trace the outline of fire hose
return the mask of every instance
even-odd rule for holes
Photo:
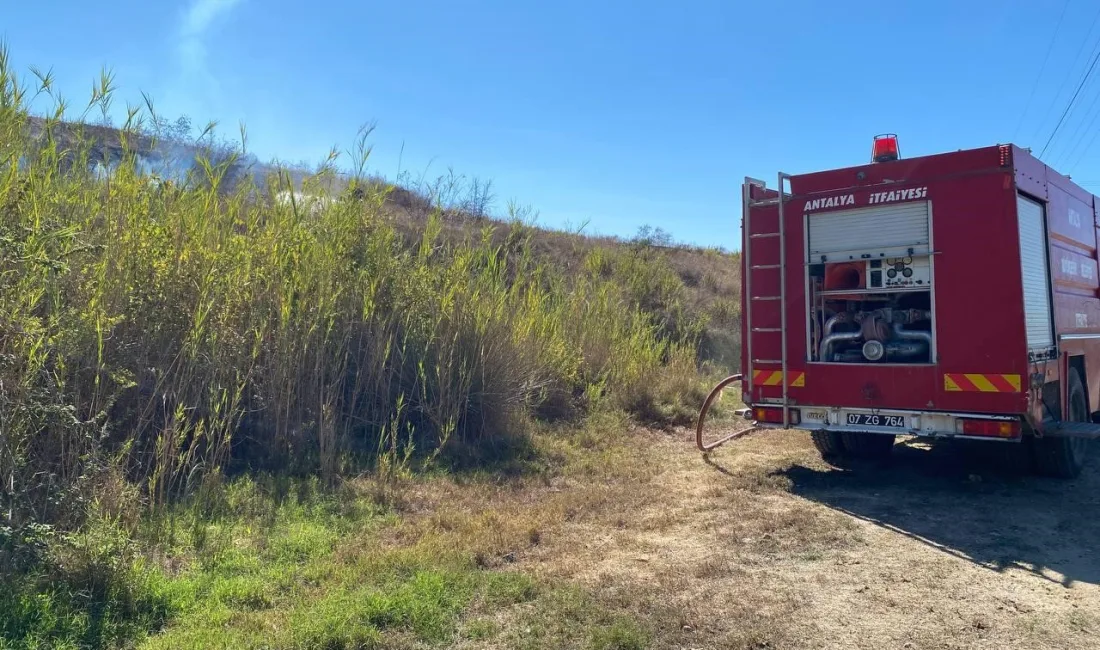
[[[733,383],[741,381],[743,376],[739,373],[726,378],[717,384],[707,397],[700,410],[696,431],[696,444],[698,449],[703,452],[708,452],[727,442],[748,432],[748,430],[737,431],[713,442],[704,443],[703,432],[706,416],[712,404],[721,394],[725,387]]]

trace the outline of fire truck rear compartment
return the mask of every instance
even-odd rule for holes
[[[931,364],[934,344],[928,201],[912,205],[877,206],[840,212],[807,215],[809,230],[807,261],[809,360],[815,362],[861,364]]]
[[[810,312],[811,352],[815,361],[842,363],[903,363],[926,364],[931,362],[932,336],[932,316],[930,291],[915,292],[894,292],[841,296],[821,296],[815,309]],[[816,291],[811,294],[816,296],[822,292]]]

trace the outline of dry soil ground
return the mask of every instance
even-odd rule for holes
[[[1100,648],[1100,459],[1096,453],[1086,474],[1073,482],[997,475],[961,461],[956,449],[900,440],[891,462],[838,468],[820,460],[806,434],[794,432],[758,432],[725,446],[706,459],[696,452],[689,433],[634,432],[622,449],[593,455],[595,466],[555,479],[550,485],[501,491],[493,500],[491,519],[504,527],[531,527],[530,543],[507,556],[508,570],[530,571],[543,579],[580,584],[610,607],[633,614],[651,628],[657,648]],[[521,605],[495,615],[504,635],[474,647],[522,645],[524,635],[541,633],[526,627]],[[435,493],[433,499],[461,500],[462,487],[450,495]],[[482,499],[473,499],[469,507],[487,517]]]

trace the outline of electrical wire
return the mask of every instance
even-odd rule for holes
[[[1100,49],[1098,49],[1096,56],[1094,56],[1090,65],[1054,128],[1050,136],[1039,154],[1039,158],[1041,159],[1061,127],[1066,117],[1073,106],[1080,92],[1091,76],[1100,57]]]
[[[1097,120],[1100,115],[1100,111],[1095,111],[1096,106],[1100,103],[1100,90],[1093,95],[1093,101],[1083,115],[1070,139],[1069,149],[1064,151],[1058,157],[1058,162],[1052,166],[1060,167],[1062,162],[1068,163],[1083,142],[1085,137],[1090,133]],[[1066,169],[1072,174],[1071,168]]]
[[[1072,145],[1068,151],[1064,152],[1067,173],[1072,174],[1088,154],[1100,133],[1100,132],[1092,130],[1100,116],[1100,111],[1093,113],[1093,108],[1100,100],[1100,90],[1094,96],[1092,105],[1079,123],[1077,129],[1071,138]],[[1080,154],[1074,159],[1074,155],[1082,143],[1086,143]],[[1087,125],[1082,132],[1082,127],[1087,121]],[[1100,42],[1097,47],[1100,48]]]
[[[1042,78],[1067,11],[1071,0],[1065,0],[1061,13],[1053,33],[1041,66],[1038,74],[1033,84],[1019,121],[1011,140],[1015,140],[1024,122],[1040,82]]]
[[[1053,166],[1060,167],[1063,162],[1068,162],[1081,144],[1082,127],[1087,123],[1090,129],[1095,120],[1094,109],[1100,101],[1100,91],[1093,93],[1091,102],[1088,107],[1077,121],[1077,126],[1068,140],[1067,144],[1063,146],[1061,152],[1055,155],[1053,149],[1050,161]],[[1090,56],[1100,55],[1100,37],[1097,37],[1096,45]],[[1071,119],[1066,124],[1067,128],[1074,120]],[[1082,100],[1088,94],[1087,90],[1082,96]],[[1086,84],[1087,89],[1090,84]],[[1067,141],[1063,137],[1063,142]]]
[[[1076,168],[1085,157],[1100,134],[1100,130],[1096,130],[1090,139],[1080,155],[1067,170],[1070,174]],[[1094,185],[1100,185],[1100,183],[1094,183]]]
[[[1098,8],[1096,13],[1075,56],[1074,56],[1072,65],[1066,67],[1066,74],[1056,93],[1052,95],[1051,103],[1046,113],[1037,126],[1036,137],[1040,137],[1044,126],[1050,119],[1053,115],[1053,112],[1073,76],[1079,62],[1082,62],[1082,57],[1088,51],[1088,47],[1092,40],[1092,34],[1100,18],[1100,8]],[[1089,59],[1083,58],[1085,62]]]
[[[1047,163],[1056,168],[1063,169],[1080,147],[1096,119],[1094,109],[1100,101],[1100,91],[1092,92],[1092,100],[1085,109],[1085,102],[1087,97],[1096,85],[1094,76],[1085,86],[1078,102],[1071,111],[1060,134],[1051,148]],[[1072,134],[1069,130],[1073,127]]]

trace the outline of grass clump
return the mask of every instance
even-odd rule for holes
[[[583,591],[570,587],[559,587],[534,603],[534,607],[519,621],[507,638],[511,646],[524,650],[547,650],[555,648],[585,648],[589,650],[643,650],[652,646],[654,634],[636,619],[613,611],[603,606]]]
[[[19,571],[8,571],[0,597],[0,648],[90,648],[115,646],[162,625],[173,612],[171,597],[163,591],[162,576],[139,557],[133,544],[123,532],[108,522],[98,521],[73,536],[40,531],[43,537],[35,540],[20,539],[24,549],[31,544],[42,546],[42,556],[33,559],[25,558]]]

